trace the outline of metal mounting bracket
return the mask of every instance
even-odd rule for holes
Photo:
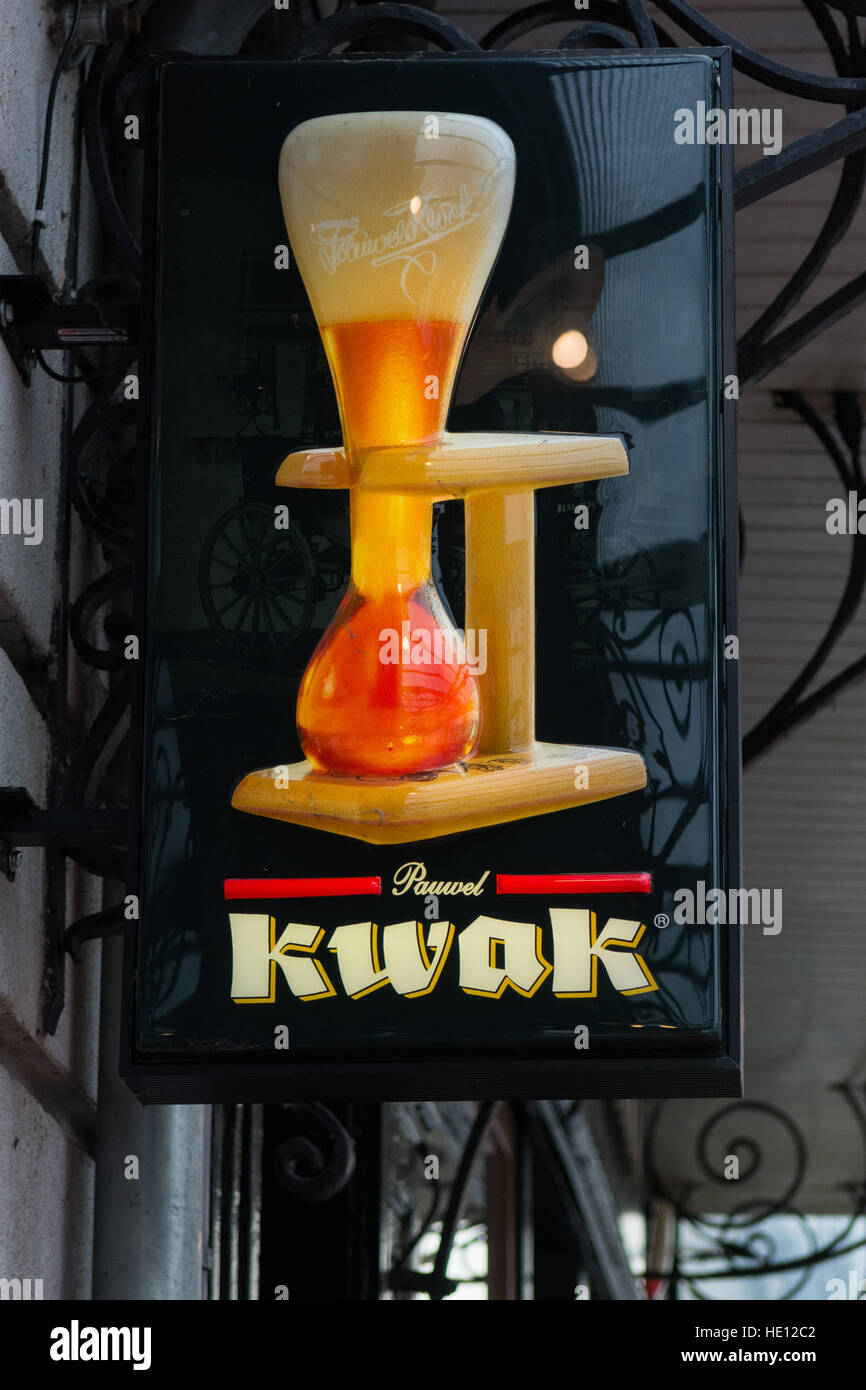
[[[33,365],[33,354],[36,349],[70,349],[79,347],[135,345],[138,337],[139,305],[121,301],[60,303],[53,298],[41,277],[37,275],[0,276],[0,335],[25,384],[29,386]]]

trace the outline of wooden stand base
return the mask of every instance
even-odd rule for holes
[[[231,800],[235,809],[354,838],[374,844],[399,844],[433,838],[570,808],[644,788],[648,776],[641,756],[627,750],[537,743],[523,752],[480,756],[425,778],[379,779],[338,776],[318,771],[307,761],[278,769],[265,769],[248,774],[239,783]]]

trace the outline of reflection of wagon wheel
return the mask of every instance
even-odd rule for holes
[[[221,639],[249,650],[274,651],[288,647],[310,626],[315,606],[315,567],[308,543],[293,523],[286,529],[276,529],[274,507],[256,503],[243,503],[219,517],[204,541],[199,566],[199,589],[202,606],[212,629]]]

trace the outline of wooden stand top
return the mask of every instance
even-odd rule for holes
[[[630,469],[624,445],[618,436],[555,434],[468,434],[446,435],[433,446],[387,447],[362,451],[353,465],[342,448],[304,450],[290,454],[281,465],[275,478],[277,485],[297,488],[346,489],[358,485],[373,491],[428,494],[433,499],[462,496],[473,491],[524,491],[627,474]]]
[[[279,769],[289,785],[277,787],[275,769],[264,769],[247,774],[235,788],[231,805],[237,810],[310,827],[376,844],[405,844],[500,824],[615,797],[645,787],[648,775],[641,756],[629,750],[536,743],[526,750],[477,757],[420,778],[375,779],[341,776],[318,771],[307,761]]]

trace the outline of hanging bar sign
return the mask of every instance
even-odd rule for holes
[[[730,430],[722,386],[730,349],[730,170],[724,149],[677,142],[677,118],[728,80],[724,54],[690,51],[280,61],[164,59],[155,66],[148,160],[148,493],[137,558],[139,630],[145,635],[135,734],[141,770],[130,888],[141,905],[128,945],[124,1075],[144,1100],[739,1094],[739,942],[737,924],[680,922],[679,903],[700,882],[727,892],[740,884],[736,661],[725,660],[735,622],[736,518]]]

